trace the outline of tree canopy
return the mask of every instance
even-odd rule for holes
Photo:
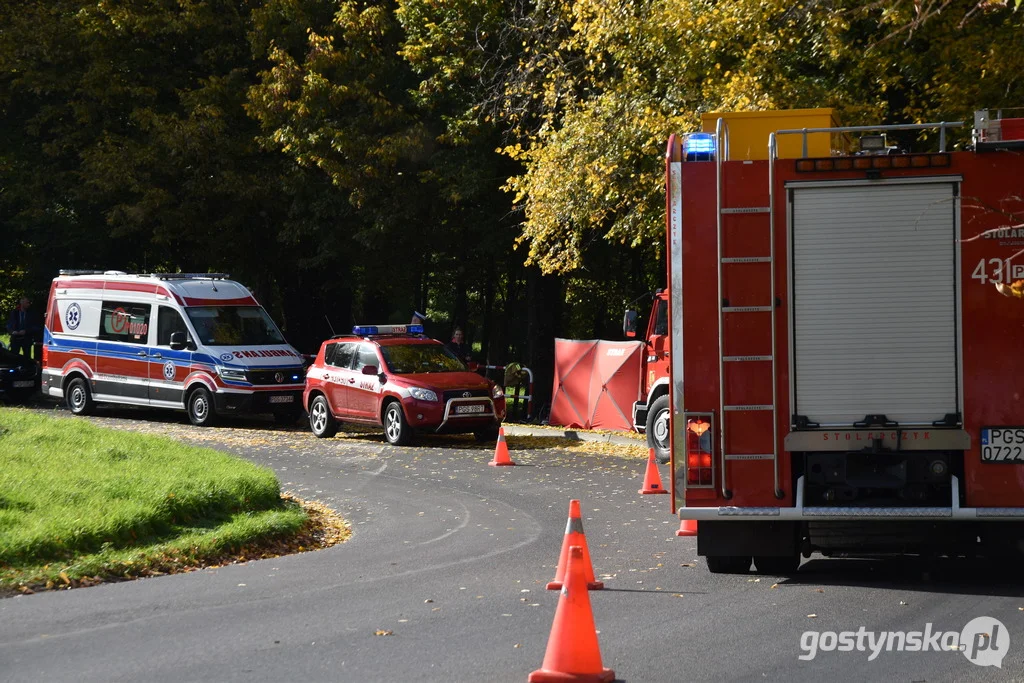
[[[230,272],[255,290],[296,343],[308,349],[334,329],[369,320],[406,321],[412,309],[428,309],[437,337],[459,322],[493,362],[513,359],[542,365],[552,335],[594,337],[616,334],[622,304],[663,283],[662,153],[669,133],[696,130],[702,112],[832,106],[845,124],[971,120],[974,109],[1024,106],[1021,0],[732,0],[28,0],[0,5],[0,124],[7,134],[0,155],[0,288],[8,299],[25,290],[41,297],[59,267]]]

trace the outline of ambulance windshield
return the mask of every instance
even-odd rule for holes
[[[197,336],[198,343],[213,346],[244,346],[279,345],[287,343],[272,320],[260,306],[202,306],[185,308]]]

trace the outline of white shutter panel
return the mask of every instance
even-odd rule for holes
[[[955,203],[953,183],[927,183],[793,188],[792,213],[795,412],[823,425],[848,425],[870,414],[882,414],[902,424],[928,424],[958,411],[956,315]]]

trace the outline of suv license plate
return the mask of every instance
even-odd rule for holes
[[[1024,427],[1009,427],[993,427],[981,429],[981,459],[983,463],[997,463],[1024,464]]]
[[[454,411],[456,414],[479,413],[484,413],[486,408],[483,404],[478,404],[476,405],[456,405]]]
[[[280,396],[269,396],[269,403],[276,404],[286,403],[290,403],[294,402],[294,397],[290,395],[284,395]]]

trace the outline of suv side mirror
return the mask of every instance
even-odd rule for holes
[[[631,309],[626,309],[623,321],[623,332],[626,337],[631,338],[636,337],[638,315],[636,311]]]
[[[172,350],[181,350],[187,348],[188,344],[187,337],[187,333],[182,331],[171,332],[169,344]]]
[[[365,365],[360,372],[364,375],[375,375],[379,374],[378,371],[378,367],[374,365]]]

